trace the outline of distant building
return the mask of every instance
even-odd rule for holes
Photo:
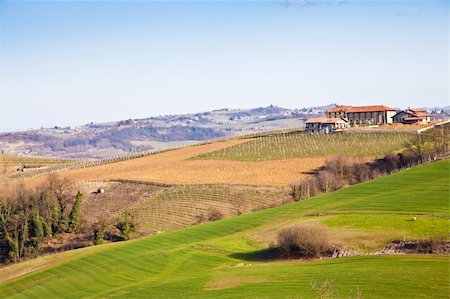
[[[377,105],[373,106],[337,106],[325,112],[328,118],[342,118],[348,120],[349,125],[353,126],[356,125],[379,125],[392,123],[393,121],[392,117],[395,115],[396,111],[395,109],[382,105]]]
[[[311,118],[306,121],[306,132],[310,134],[314,134],[325,133],[323,134],[333,133],[349,127],[348,122],[344,119],[337,117],[330,118],[328,117],[317,117],[315,118]]]
[[[414,108],[415,109],[410,108],[409,109],[402,111],[399,112],[393,116],[393,120],[395,123],[412,124],[426,124],[430,122],[431,120],[431,114],[429,114],[426,110],[422,109]]]

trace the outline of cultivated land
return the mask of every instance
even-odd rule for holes
[[[45,171],[57,167],[74,164],[76,161],[69,160],[46,158],[40,158],[27,156],[23,156],[4,154],[0,154],[0,176],[6,177],[19,176],[25,176],[28,174],[32,174]]]
[[[353,134],[308,135],[301,132],[286,132],[288,133],[270,134],[254,138],[250,141],[203,154],[199,155],[197,159],[217,159],[226,160],[255,161],[281,159],[296,157],[305,158],[303,157],[334,156],[338,155],[347,156],[365,156],[380,157],[389,152],[397,151],[403,148],[403,144],[413,135],[406,133],[393,133],[373,134],[367,133]]]
[[[404,143],[412,135],[407,133],[353,134],[336,134],[311,136],[294,132],[265,134],[260,137],[253,137],[238,139],[229,139],[224,141],[179,149],[134,159],[64,172],[63,174],[77,180],[130,180],[170,184],[225,184],[275,186],[285,186],[300,180],[321,167],[328,158],[338,155],[351,156],[367,161],[391,151],[400,151]],[[35,182],[42,181],[42,178],[36,178]]]
[[[347,298],[361,292],[364,298],[449,298],[449,255],[369,255],[317,261],[289,261],[264,259],[264,251],[280,228],[302,222],[320,222],[326,225],[335,238],[348,248],[370,251],[383,248],[387,241],[398,238],[425,238],[433,236],[449,237],[449,189],[448,180],[450,165],[448,160],[424,165],[389,176],[350,187],[312,199],[235,217],[125,242],[107,244],[40,258],[1,269],[0,284],[0,293],[4,297],[137,297],[222,298],[239,297],[262,298],[306,298],[317,297],[310,285],[313,280],[319,285],[326,280],[332,280],[334,297]],[[418,221],[410,221],[413,215]]]
[[[131,211],[135,216],[141,230],[145,232],[147,230],[154,230],[163,231],[192,225],[204,221],[208,221],[208,214],[216,211],[223,215],[223,217],[229,217],[276,206],[293,201],[285,188],[275,187],[265,187],[230,185],[188,185],[178,186],[174,185],[166,188],[157,193],[154,197],[148,199],[134,206]]]
[[[244,142],[247,140],[227,140],[225,141],[179,149],[135,159],[76,170],[66,171],[61,174],[77,180],[130,180],[171,184],[223,184],[285,186],[306,176],[323,165],[327,157],[323,156],[308,158],[295,158],[289,159],[257,162],[194,160],[189,159],[202,154]],[[30,184],[35,184],[43,181],[46,177],[40,177],[26,180]]]

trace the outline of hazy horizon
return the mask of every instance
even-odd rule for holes
[[[0,132],[55,126],[76,126],[92,122],[102,122],[162,115],[193,113],[223,108],[251,108],[274,105],[290,109],[331,104],[367,105],[382,104],[394,107],[443,107],[448,105],[448,1],[333,1],[329,2],[295,0],[291,1],[248,1],[114,2],[26,2],[0,1]]]

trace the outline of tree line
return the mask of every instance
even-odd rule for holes
[[[2,192],[0,195],[0,262],[12,262],[24,258],[33,256],[38,253],[43,241],[56,235],[63,232],[73,232],[78,229],[80,224],[81,204],[83,196],[79,191],[74,194],[71,181],[69,179],[60,177],[56,175],[51,175],[48,179],[46,183],[34,189],[28,188],[22,184],[16,189],[6,188],[2,188]]]
[[[449,154],[450,127],[448,126],[439,126],[420,134],[417,133],[404,144],[404,151],[399,153],[387,153],[383,158],[367,163],[355,163],[353,159],[340,156],[327,160],[322,168],[313,175],[291,186],[291,195],[295,201],[306,199],[325,193],[337,190],[347,185],[351,185],[377,178],[381,176],[393,173],[403,169],[409,168],[419,164],[438,159],[443,159]]]

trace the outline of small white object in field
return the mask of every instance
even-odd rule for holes
[[[412,221],[416,221],[416,217],[414,217],[413,216]]]

